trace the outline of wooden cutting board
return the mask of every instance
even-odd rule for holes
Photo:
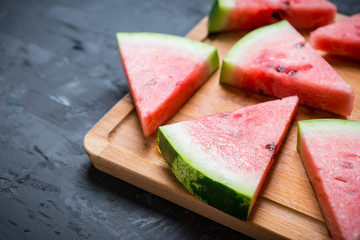
[[[267,177],[259,197],[251,213],[248,221],[244,222],[226,214],[202,202],[189,193],[175,178],[167,164],[158,150],[157,139],[157,132],[145,139],[131,97],[128,93],[88,132],[84,140],[84,146],[94,166],[98,169],[204,216],[231,228],[255,238],[266,239],[290,238],[295,239],[329,239],[329,235],[317,202],[316,198],[296,149],[297,121],[306,119],[327,118],[342,118],[337,115],[300,105],[291,126],[285,138],[272,169]],[[274,99],[269,97],[225,86],[219,84],[219,69],[196,93],[167,124],[236,109]],[[355,97],[354,109],[349,119],[360,120],[360,62],[353,61],[338,57],[330,56],[321,53],[325,58],[350,85],[354,89]],[[205,42],[214,46],[218,49],[220,61],[236,41],[242,37],[247,32],[231,33],[224,33],[207,36],[207,18],[203,18],[186,37]],[[308,38],[309,32],[303,31],[303,35]],[[338,15],[337,21],[346,17]]]

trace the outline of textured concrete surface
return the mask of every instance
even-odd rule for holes
[[[169,33],[183,36],[201,19],[207,14],[211,1],[197,0],[176,1],[162,0],[109,0],[105,1],[89,0],[31,0],[0,0],[0,239],[231,239],[249,239],[243,235],[124,182],[100,172],[93,167],[84,151],[82,142],[85,134],[128,90],[116,48],[115,31],[148,31]],[[360,11],[360,0],[335,0],[341,13],[352,14]]]

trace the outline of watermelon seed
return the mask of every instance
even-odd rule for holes
[[[284,3],[286,6],[290,6],[290,2],[289,1],[285,1]]]
[[[279,12],[273,12],[272,17],[277,20],[281,20],[281,17]]]
[[[297,70],[293,70],[289,72],[289,75],[294,76],[297,72]]]
[[[229,112],[224,112],[219,115],[221,118],[227,118],[231,115],[230,114]]]
[[[268,144],[267,143],[266,148],[272,151],[276,150],[276,144]]]
[[[343,162],[343,164],[341,166],[348,169],[352,169],[353,167],[352,163],[348,162]]]
[[[334,179],[339,181],[346,182],[347,182],[347,180],[341,177],[335,177]]]
[[[298,49],[303,48],[305,45],[301,43],[299,44],[297,44],[296,47]]]
[[[279,72],[284,72],[285,70],[286,69],[282,66],[279,66],[275,69]]]

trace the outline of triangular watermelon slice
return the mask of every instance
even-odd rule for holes
[[[224,57],[221,71],[220,82],[228,84],[252,91],[281,98],[296,95],[299,97],[299,103],[340,114],[346,116],[350,115],[353,108],[354,94],[351,88],[342,78],[304,39],[287,21],[282,21],[253,31],[241,38]]]
[[[332,54],[345,56],[359,60],[360,60],[360,13],[348,18],[342,21],[325,26],[322,27],[310,33],[310,44],[316,49],[322,50]]]
[[[246,220],[258,195],[267,173],[272,164],[295,112],[299,98],[295,96],[254,105],[230,113],[226,112],[193,120],[163,126],[159,127],[159,147],[163,156],[178,179],[191,193],[208,204],[240,219]]]
[[[209,24],[208,28],[209,32],[247,30],[251,30],[263,26],[277,22],[281,20],[288,20],[295,28],[304,29],[313,29],[333,22],[334,20],[337,9],[335,5],[326,0],[243,0],[214,0],[209,15]]]
[[[219,64],[218,56],[216,48],[205,43],[195,41],[185,38],[171,35],[156,33],[117,33],[117,38],[120,54],[132,97],[136,107],[144,135],[148,136],[152,133],[162,124],[178,111],[178,110],[213,72],[218,68]]]
[[[351,239],[356,240],[360,239],[360,121],[355,121],[335,119],[320,119],[316,120],[307,120],[298,122],[298,132],[297,147],[307,173],[314,189],[322,212],[331,235],[333,239]]]

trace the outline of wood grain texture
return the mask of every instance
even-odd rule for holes
[[[302,239],[326,239],[330,238],[314,193],[296,149],[297,121],[306,119],[327,118],[341,118],[341,116],[300,105],[273,166],[267,177],[259,197],[251,213],[248,221],[244,222],[226,214],[202,202],[189,193],[176,179],[158,150],[156,133],[144,138],[131,97],[128,93],[89,131],[84,140],[84,146],[94,166],[100,170],[123,180],[231,228],[255,238],[264,239],[277,239],[281,238]],[[210,78],[182,108],[166,124],[177,122],[226,111],[232,111],[237,109],[273,99],[273,98],[219,84],[219,69]],[[360,119],[360,63],[347,59],[328,55],[320,52],[326,59],[354,90],[355,94],[354,110],[348,119]],[[217,34],[207,36],[207,18],[203,18],[186,37],[205,42],[217,47],[221,60],[237,40],[247,32]],[[302,34],[308,39],[309,33],[303,30]],[[338,15],[337,21],[346,16]]]

